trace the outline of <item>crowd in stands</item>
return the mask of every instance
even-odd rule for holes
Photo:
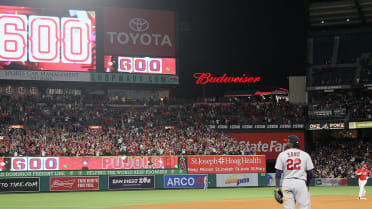
[[[255,150],[249,150],[234,139],[214,130],[209,129],[207,125],[216,124],[235,124],[239,123],[250,124],[260,124],[285,122],[290,125],[293,121],[299,123],[303,121],[304,116],[295,114],[303,114],[302,106],[296,106],[297,111],[288,111],[294,106],[283,99],[278,101],[271,98],[262,99],[262,97],[245,101],[226,99],[220,102],[212,101],[199,101],[191,103],[184,103],[169,105],[163,101],[155,105],[113,105],[108,99],[95,97],[87,98],[80,96],[50,96],[44,95],[39,97],[31,96],[23,96],[19,97],[5,96],[0,96],[0,134],[3,138],[0,142],[0,156],[75,156],[92,155],[96,156],[107,155],[163,155],[222,154],[230,155],[241,154],[252,154]],[[246,111],[253,112],[256,120],[246,120],[240,113]],[[10,124],[23,124],[26,129],[9,129]],[[88,129],[88,125],[101,125],[103,129],[96,130]],[[276,116],[281,120],[275,120]]]
[[[308,115],[310,120],[332,120],[336,119],[343,120],[348,119],[354,121],[372,120],[372,95],[369,95],[368,92],[363,92],[361,95],[360,92],[347,92],[349,93],[342,92],[339,93],[325,94],[321,94],[313,95],[311,100],[308,106]]]
[[[249,149],[235,139],[225,135],[221,132],[207,128],[212,124],[283,124],[306,123],[306,118],[303,106],[291,104],[285,99],[272,96],[256,96],[244,98],[233,98],[197,100],[189,103],[172,100],[156,101],[152,99],[139,101],[130,104],[114,101],[104,97],[87,97],[76,95],[53,96],[49,95],[15,97],[2,95],[0,99],[0,156],[115,156],[124,155],[128,156],[141,155],[245,155],[256,154],[255,150]],[[354,177],[354,171],[363,163],[372,163],[372,156],[368,151],[372,149],[372,145],[369,141],[351,140],[347,141],[321,144],[315,146],[311,155],[316,166],[314,173],[316,177],[336,178],[341,177]],[[353,117],[371,118],[371,97],[367,96],[356,99],[351,95],[342,94],[335,97],[317,97],[312,102],[314,110],[335,109],[344,108],[351,112]],[[10,129],[9,124],[24,124],[24,129]],[[103,129],[89,129],[88,125],[100,125]]]
[[[314,178],[356,178],[355,171],[360,168],[361,168],[363,164],[372,165],[372,154],[369,152],[372,148],[372,143],[366,139],[355,140],[351,139],[346,139],[342,140],[337,140],[331,141],[327,140],[326,142],[322,143],[316,142],[314,151],[310,153],[312,158],[315,166],[314,173]]]

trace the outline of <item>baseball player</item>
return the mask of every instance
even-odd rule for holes
[[[291,135],[286,139],[287,143],[287,149],[279,154],[275,164],[276,174],[275,178],[276,180],[276,190],[280,192],[280,181],[283,174],[282,190],[284,194],[283,199],[285,209],[295,209],[296,203],[298,203],[300,209],[310,209],[310,202],[309,185],[313,174],[312,173],[314,166],[309,154],[299,149],[299,139],[296,135]]]
[[[362,199],[367,199],[364,197],[366,193],[365,186],[367,184],[368,176],[371,175],[371,171],[368,170],[366,164],[363,164],[361,169],[359,169],[355,172],[359,177],[359,181],[358,181],[360,189],[359,194],[357,199],[359,200]]]
[[[205,175],[204,178],[204,191],[207,191],[208,189],[208,175]]]

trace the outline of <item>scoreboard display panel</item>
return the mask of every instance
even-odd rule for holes
[[[67,71],[96,72],[96,42],[95,11],[75,10],[73,9],[65,10],[50,8],[37,8],[18,6],[6,6],[0,5],[0,69],[23,70],[46,70]]]
[[[155,74],[172,75],[176,75],[176,58],[169,58],[147,57],[142,57],[120,56],[105,56],[104,60],[104,64],[105,72],[131,73]]]

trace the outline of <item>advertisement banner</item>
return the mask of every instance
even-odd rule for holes
[[[366,128],[372,128],[372,121],[364,121],[362,122],[349,122],[349,129],[353,129]]]
[[[315,178],[315,186],[347,186],[347,178]]]
[[[104,7],[104,53],[111,55],[133,55],[156,56],[160,56],[175,57],[175,32],[174,11],[147,10],[143,9],[119,8]]]
[[[301,149],[304,149],[304,132],[274,132],[272,133],[225,133],[225,135],[232,137],[238,140],[239,144],[245,144],[248,149],[255,150],[258,155],[265,155],[267,159],[276,159],[277,155],[281,152],[285,150],[286,144],[283,139],[287,138],[290,135],[295,135],[299,137],[299,144]]]
[[[240,124],[222,125],[215,125],[211,124],[207,126],[211,129],[217,129],[221,130],[226,129],[232,130],[247,129],[287,129],[304,129],[306,125],[302,124],[267,124],[269,125],[261,124],[252,125],[248,124]]]
[[[258,173],[240,173],[238,174],[216,174],[216,186],[219,187],[251,187],[258,186]]]
[[[276,186],[275,177],[275,173],[267,173],[266,176],[266,186],[272,187]],[[280,185],[282,185],[283,178],[282,180],[281,178]]]
[[[154,175],[177,174],[187,174],[187,170],[185,169],[161,169],[159,170],[104,170],[72,171],[28,171],[0,172],[0,177],[31,177],[54,176],[94,176],[98,175],[102,176],[113,175]]]
[[[40,179],[38,178],[1,178],[0,181],[0,192],[39,192],[40,190]]]
[[[74,176],[76,177],[51,177],[50,180],[50,191],[76,191],[95,190],[99,190],[99,177],[97,176],[87,176],[83,177],[79,176],[78,177]]]
[[[203,188],[204,184],[204,177],[207,175],[194,175],[190,174],[192,175],[164,175],[164,188]]]
[[[90,76],[90,82],[105,83],[117,83],[138,84],[159,84],[174,85],[179,84],[179,77],[176,75],[164,75],[144,74],[116,73],[91,73]]]
[[[0,79],[5,80],[24,80],[45,81],[58,81],[79,82],[89,82],[90,80],[90,73],[86,72],[74,72],[52,71],[34,71],[28,70],[30,71],[12,70],[1,70],[0,73]]]
[[[155,178],[152,174],[152,176],[142,176],[138,175],[136,176],[109,176],[109,190],[117,190],[136,189],[154,189],[155,187]]]
[[[171,156],[167,157],[163,156],[129,157],[124,156],[120,157],[12,157],[9,165],[3,167],[5,168],[10,167],[10,171],[32,171],[55,170],[113,170],[118,169],[122,170],[131,169],[174,169],[178,167],[178,156]]]
[[[187,160],[188,168],[188,173],[262,173],[266,172],[266,161],[265,156],[248,155],[246,156],[188,156]]]

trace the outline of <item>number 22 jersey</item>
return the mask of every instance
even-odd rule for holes
[[[309,171],[315,168],[309,154],[299,149],[293,148],[291,148],[284,151],[279,154],[277,160],[276,159],[275,169],[283,171],[283,179],[301,179],[306,181],[307,177],[307,175],[306,171]]]

